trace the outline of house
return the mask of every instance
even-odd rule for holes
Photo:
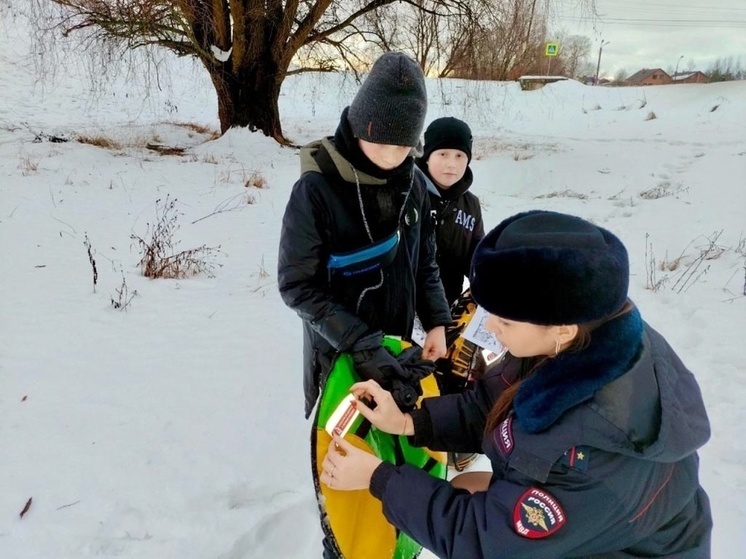
[[[640,86],[641,85],[664,85],[672,83],[672,79],[665,71],[660,68],[654,69],[643,69],[630,76],[625,82],[626,85]]]
[[[709,79],[703,72],[699,71],[688,71],[686,72],[681,72],[675,73],[672,77],[672,83],[678,84],[679,83],[708,83]]]

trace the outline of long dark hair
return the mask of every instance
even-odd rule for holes
[[[522,382],[536,372],[547,360],[553,358],[548,356],[522,358],[520,362],[518,378],[507,388],[500,395],[487,416],[485,431],[489,433],[508,417],[513,407],[513,402]],[[608,317],[595,321],[578,325],[578,333],[571,343],[563,352],[579,352],[587,348],[591,341],[592,332],[601,326],[629,312],[634,308],[634,304],[628,299],[620,310]]]

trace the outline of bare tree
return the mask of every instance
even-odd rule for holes
[[[738,79],[743,73],[740,58],[735,58],[732,56],[716,59],[704,73],[705,73],[711,82],[730,81]]]
[[[564,67],[564,75],[574,78],[578,77],[585,69],[589,61],[589,57],[591,49],[591,42],[590,37],[574,35],[560,39],[560,44],[564,45],[560,50],[559,57]]]
[[[429,11],[425,0],[413,0],[398,5],[390,10],[371,12],[365,16],[364,22],[375,43],[383,50],[402,49],[412,53],[429,75],[441,77],[456,77],[478,79],[509,79],[528,71],[546,71],[547,60],[543,55],[543,45],[547,40],[547,29],[557,0],[463,0]],[[586,37],[554,37],[561,42],[560,56],[552,60],[552,71],[574,75],[581,71],[590,48]],[[593,0],[575,0],[575,9],[584,17],[595,17],[595,5]]]
[[[616,71],[614,75],[613,82],[614,85],[624,85],[626,81],[629,76],[629,74],[626,68],[623,68]]]
[[[356,25],[365,14],[386,8],[398,0],[42,0],[31,0],[37,26],[62,33],[65,38],[75,33],[85,45],[128,50],[151,47],[162,47],[180,56],[195,56],[208,72],[217,95],[220,125],[223,132],[233,126],[246,126],[253,130],[260,130],[283,144],[287,142],[282,133],[278,104],[281,86],[287,76],[299,72],[338,69],[341,63],[354,64],[357,58],[364,58],[368,32]],[[452,0],[399,0],[416,7],[434,12],[440,7],[452,5]],[[296,59],[310,64],[292,68],[291,64]]]
[[[513,79],[522,73],[536,61],[540,47],[545,37],[546,19],[541,9],[536,6],[535,0],[494,0],[482,6],[477,18],[480,24],[471,37],[464,56],[454,71],[455,76],[464,78],[502,80]]]
[[[478,26],[477,18],[480,6],[489,0],[462,0],[437,7],[436,11],[429,8],[424,0],[415,0],[410,4],[402,4],[391,10],[374,12],[366,16],[366,21],[376,37],[375,41],[383,50],[400,49],[411,53],[420,64],[427,75],[444,77],[453,71],[454,64],[463,54],[463,48]]]

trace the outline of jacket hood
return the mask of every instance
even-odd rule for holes
[[[318,159],[322,150],[326,153],[342,179],[347,182],[356,183],[355,170],[353,166],[337,149],[332,141],[331,137],[326,137],[310,143],[302,147],[300,151],[300,156],[301,174],[308,172],[323,172],[319,164]],[[386,184],[387,180],[374,177],[361,171],[357,171],[357,176],[361,184],[380,185]]]
[[[710,429],[700,390],[691,372],[687,369],[662,337],[642,321],[638,311],[633,310],[605,324],[593,332],[589,347],[579,352],[567,352],[547,361],[522,383],[514,402],[516,418],[523,429],[530,433],[537,433],[549,428],[565,429],[569,425],[574,425],[583,444],[614,452],[660,462],[675,462],[693,453],[709,439]]]
[[[349,107],[342,112],[339,123],[334,135],[310,143],[302,147],[300,152],[301,166],[301,174],[311,171],[332,175],[339,175],[345,182],[372,185],[385,185],[393,179],[397,180],[402,176],[406,176],[410,181],[415,166],[414,159],[418,153],[416,148],[412,148],[409,154],[397,168],[388,170],[381,169],[372,162],[363,152],[359,144],[359,139],[354,136],[347,118]]]

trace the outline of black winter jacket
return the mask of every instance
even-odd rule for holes
[[[278,284],[282,300],[303,319],[305,414],[309,416],[325,379],[338,353],[349,350],[360,337],[376,331],[407,338],[411,333],[416,311],[426,330],[449,324],[451,318],[435,260],[435,246],[428,199],[422,174],[416,172],[412,157],[386,179],[379,179],[355,169],[336,147],[332,138],[326,138],[301,148],[301,177],[294,185],[284,215],[279,249]],[[400,227],[401,236],[393,262],[382,270],[349,278],[330,276],[327,267],[330,254],[344,253],[369,246],[371,242],[365,227],[366,221],[375,242],[384,238]]]
[[[452,304],[461,294],[463,290],[464,277],[468,277],[472,255],[477,245],[485,234],[479,198],[469,191],[474,176],[468,166],[464,177],[457,183],[445,190],[437,187],[430,177],[426,164],[419,159],[417,163],[427,178],[427,187],[433,214],[435,221],[437,254],[436,258],[448,302]]]
[[[640,319],[636,309],[596,330],[589,349],[552,358],[522,383],[514,402],[514,413],[485,435],[485,418],[499,394],[517,377],[518,360],[509,356],[501,365],[491,370],[472,392],[424,400],[422,408],[413,412],[416,442],[436,450],[483,451],[492,463],[493,476],[488,491],[471,495],[410,466],[398,467],[385,463],[377,468],[371,481],[371,492],[382,500],[387,519],[441,558],[498,559],[555,559],[568,558],[619,559],[644,558],[709,559],[712,522],[708,498],[698,481],[698,450],[709,438],[709,425],[697,382],[662,337]]]

